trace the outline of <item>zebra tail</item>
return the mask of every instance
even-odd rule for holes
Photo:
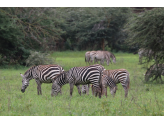
[[[126,79],[127,85],[128,90],[130,87],[130,81],[129,74],[128,72],[127,81]]]
[[[86,61],[86,55],[85,57],[85,63]]]
[[[101,91],[100,89],[102,95],[102,79],[101,81],[102,76],[102,72],[100,72],[100,78],[99,79],[100,87]]]

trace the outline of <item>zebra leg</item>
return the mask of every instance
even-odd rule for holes
[[[72,97],[73,90],[74,84],[72,83],[70,83],[70,96]]]
[[[88,96],[89,94],[89,83],[86,87],[86,92]]]
[[[125,99],[127,97],[128,93],[128,88],[127,87],[123,87],[125,92]]]
[[[39,80],[35,80],[37,84],[37,91],[38,95],[42,95],[41,88],[41,84]]]
[[[81,89],[80,85],[76,85],[76,86],[78,90],[79,95],[81,96]]]

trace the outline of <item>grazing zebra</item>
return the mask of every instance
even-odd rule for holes
[[[121,83],[124,89],[125,93],[125,97],[127,97],[128,93],[129,86],[130,84],[129,72],[125,69],[117,69],[113,70],[105,70],[103,71],[103,75],[107,75],[108,76],[112,79],[113,79],[113,80],[116,84]],[[106,90],[106,88],[104,88],[106,84],[105,82],[103,83],[102,84],[102,88],[103,92],[102,90],[103,93],[101,94],[104,94],[104,92],[107,93]],[[117,87],[116,88],[117,90]]]
[[[87,64],[87,61],[90,65],[89,61],[90,63],[90,51],[87,51],[85,54],[85,61]]]
[[[164,76],[164,64],[160,64],[156,65],[157,64],[150,66],[150,67],[146,72],[144,75],[145,75],[145,81],[149,81],[149,78],[153,76],[154,74],[156,77],[156,79],[158,75],[161,81],[162,81],[161,75]]]
[[[75,67],[71,68],[68,72],[65,72],[60,74],[56,77],[53,80],[52,91],[51,95],[53,96],[55,92],[55,96],[56,95],[60,92],[60,88],[59,90],[60,86],[61,88],[60,84],[65,85],[63,84],[69,83],[70,85],[70,94],[72,97],[73,89],[74,85],[76,85],[78,89],[79,94],[81,95],[81,90],[80,85],[93,84],[93,88],[95,88],[96,93],[95,95],[96,97],[98,92],[99,94],[100,99],[101,97],[101,92],[100,83],[102,70],[104,67],[98,64],[94,65],[93,65],[82,67]],[[62,74],[63,76],[65,78],[62,78]],[[61,79],[58,79],[59,78]]]
[[[114,55],[115,54],[110,53],[112,52],[106,51],[101,51],[104,52],[105,55],[108,55],[106,56],[108,59],[107,58],[108,62],[107,60],[109,66],[109,62],[111,62],[112,63],[110,59],[110,57],[113,61],[113,63],[116,63],[116,59]]]
[[[89,86],[91,85],[87,84],[89,85],[85,84],[87,85],[82,85],[82,92],[83,94],[87,94],[88,96],[89,92]]]
[[[112,57],[113,63],[116,63],[116,56],[115,58],[114,54],[110,53],[112,52],[105,51],[109,56],[111,59]]]
[[[109,86],[111,94],[111,96],[112,94],[114,98],[117,88],[116,83],[114,81],[114,79],[113,79],[107,75],[103,74],[101,79],[102,87],[101,85],[102,91],[102,96],[105,92],[106,98],[107,96],[107,88],[106,90],[107,86]],[[93,90],[93,92],[94,92],[94,91]]]
[[[110,61],[111,62],[110,58],[112,58],[114,64],[115,62],[116,64],[116,59],[114,55],[115,54],[110,53],[112,52],[106,51],[91,51],[90,53],[88,51],[86,55],[85,53],[86,58],[85,56],[86,59],[87,57],[91,63],[94,61],[94,63],[98,63],[99,60],[100,62],[100,64],[104,64],[104,60],[106,59],[106,62],[108,66]],[[90,60],[89,58],[89,54],[90,54]]]
[[[111,63],[110,58],[106,52],[107,51],[97,51],[93,58],[95,59],[95,61],[96,63],[99,59],[100,63],[100,64],[104,64],[104,63],[105,58],[108,66],[109,64],[109,60]]]
[[[24,94],[25,90],[29,84],[29,82],[31,79],[35,79],[35,80],[37,84],[37,91],[38,95],[41,94],[42,96],[41,85],[43,83],[52,83],[51,79],[55,77],[58,73],[59,74],[65,70],[60,66],[58,65],[39,65],[37,66],[33,66],[28,69],[24,74],[23,76],[21,73],[22,78],[23,78],[22,82],[22,86],[21,90]]]
[[[151,50],[149,50],[142,48],[141,49],[140,48],[138,52],[139,58],[139,62],[142,63],[142,58],[145,57],[152,57],[154,52]],[[155,60],[155,57],[154,58]]]
[[[90,62],[92,65],[93,60],[94,62],[95,56],[97,51],[90,51]]]
[[[85,94],[87,93],[88,96],[89,93],[89,89],[90,85],[88,83],[88,87],[86,83],[86,85],[82,85],[82,93]],[[102,65],[96,64],[95,65],[91,65],[96,67],[100,70],[98,71],[104,72],[102,71],[106,70]]]

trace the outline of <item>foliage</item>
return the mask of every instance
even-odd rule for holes
[[[94,51],[96,49],[102,49],[102,44],[103,40],[107,40],[109,46],[113,49],[117,46],[120,46],[115,42],[120,41],[122,40],[118,39],[120,38],[124,35],[120,35],[120,33],[125,33],[121,30],[126,21],[130,14],[130,9],[128,8],[64,8],[59,10],[64,11],[61,13],[62,17],[66,19],[67,23],[65,27],[66,32],[65,39],[67,40],[68,36],[71,43],[72,47],[76,47],[77,46],[79,50],[85,50],[91,48],[89,47],[93,47]]]
[[[15,7],[17,8],[13,7],[12,8],[8,7],[0,8],[0,17],[1,15],[0,22],[1,20],[0,29],[0,41],[1,39],[0,46],[0,53],[3,59],[2,65],[5,64],[14,64],[19,63],[17,64],[25,65],[25,60],[30,55],[29,50],[40,50],[44,51],[52,49],[56,46],[56,42],[62,39],[61,36],[64,32],[61,28],[59,28],[62,23],[63,23],[62,19],[58,20],[59,19],[52,16],[56,14],[53,8],[45,8]],[[4,58],[6,58],[5,62]]]
[[[164,8],[153,8],[155,9],[145,11],[145,12],[138,15],[133,16],[129,22],[127,26],[128,37],[127,42],[131,47],[136,48],[143,48],[147,50],[153,50],[152,55],[154,57],[150,57],[147,55],[142,64],[149,64],[147,63],[159,64],[164,63],[164,50],[163,52],[164,46],[164,22],[163,24],[164,16]],[[155,62],[154,60],[155,57]]]
[[[49,54],[46,53],[42,53],[34,51],[30,51],[30,55],[29,56],[26,60],[26,66],[41,65],[50,64],[54,64],[55,60],[54,62],[54,59],[49,57]]]

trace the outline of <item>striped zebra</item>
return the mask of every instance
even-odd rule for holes
[[[87,61],[90,65],[90,51],[87,51],[85,54],[85,61],[87,64]]]
[[[144,75],[145,75],[145,81],[149,81],[149,77],[150,78],[155,75],[155,77],[156,79],[159,75],[160,80],[162,81],[161,75],[164,76],[164,64],[158,64],[156,65],[157,64],[150,66],[150,67],[146,72]]]
[[[35,79],[35,80],[37,84],[37,92],[39,96],[41,94],[42,96],[41,85],[43,83],[52,83],[51,79],[55,77],[57,75],[64,71],[64,70],[61,66],[57,65],[39,65],[37,66],[33,66],[28,69],[24,74],[24,75],[20,73],[20,75],[21,75],[23,79],[22,80],[22,86],[21,90],[23,94],[24,93],[26,88],[28,87],[29,83],[29,82],[31,79]]]
[[[142,48],[141,49],[140,48],[138,52],[139,58],[139,63],[142,63],[142,58],[145,57],[152,57],[154,53],[152,50],[149,50]],[[156,59],[155,56],[154,59]]]
[[[86,84],[81,86],[83,87],[81,89],[83,94],[85,94],[89,95],[89,88],[90,84]]]
[[[86,85],[82,85],[82,89],[81,89],[83,94],[86,94],[86,92],[88,96],[89,92],[90,84],[87,85],[86,83]],[[95,65],[91,65],[96,67],[100,70],[98,71],[104,72],[102,71],[106,70],[102,65],[96,64]]]
[[[95,56],[97,51],[90,51],[90,63],[92,64],[95,58]]]
[[[114,55],[115,54],[110,53],[112,52],[106,51],[91,51],[90,54],[90,62],[92,63],[94,60],[94,63],[98,63],[99,60],[100,62],[100,64],[104,64],[104,60],[106,59],[106,62],[108,66],[110,62],[111,63],[112,63],[110,59],[110,57],[113,61],[113,63],[116,63],[116,59]],[[89,53],[86,55],[89,57],[88,55]]]
[[[70,85],[70,94],[72,97],[73,89],[74,85],[77,86],[79,94],[81,95],[81,90],[80,85],[93,84],[93,89],[94,87],[96,92],[95,95],[96,97],[99,92],[99,96],[101,99],[101,92],[100,83],[102,70],[104,67],[98,64],[94,65],[93,65],[82,67],[75,67],[71,68],[68,72],[65,72],[60,74],[56,77],[53,80],[52,91],[51,96],[56,95],[60,92],[61,85],[63,85],[67,83],[71,84]]]
[[[102,91],[102,96],[105,92],[106,98],[107,96],[107,85],[110,89],[111,96],[112,94],[114,98],[117,88],[115,81],[114,83],[114,78],[113,80],[110,76],[103,74],[101,79],[102,87],[101,85]],[[93,90],[93,92],[94,92],[94,91]]]
[[[97,51],[96,54],[91,58],[95,60],[95,64],[97,61],[100,61],[100,64],[104,64],[104,60],[106,59],[106,62],[108,66],[110,61],[111,63],[109,55],[105,52],[107,51]]]
[[[130,84],[129,72],[125,69],[117,69],[113,70],[105,70],[103,71],[103,75],[107,75],[108,76],[112,79],[113,79],[113,80],[116,84],[121,83],[124,89],[125,93],[125,97],[127,97],[128,93],[128,91]],[[107,92],[106,88],[105,88],[107,83],[105,82],[103,82],[102,85],[102,95],[105,93],[107,96]],[[117,90],[117,87],[116,88]]]

